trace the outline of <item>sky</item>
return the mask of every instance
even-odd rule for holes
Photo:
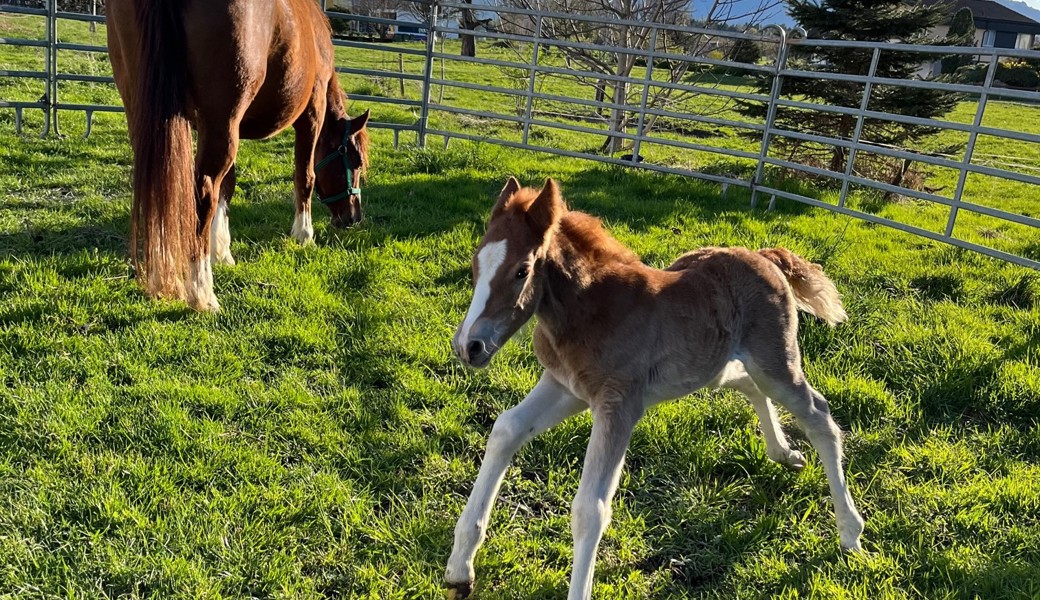
[[[1040,0],[1018,0],[1018,4],[1012,0],[993,0],[1007,7],[1040,21]],[[785,7],[781,5],[767,11],[762,19],[755,19],[764,23],[776,23],[791,26],[794,22],[787,16]],[[733,14],[743,14],[752,13],[760,6],[773,4],[773,0],[734,0]],[[705,13],[715,0],[693,0],[693,12],[695,17],[703,18]],[[1021,2],[1026,3],[1030,9],[1023,10]]]

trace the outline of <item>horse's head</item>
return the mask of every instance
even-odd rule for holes
[[[368,163],[368,136],[366,127],[371,111],[367,111],[355,119],[344,117],[327,117],[319,135],[315,156],[320,158],[315,164],[315,190],[319,200],[328,206],[332,215],[332,224],[337,227],[345,227],[359,223],[363,217],[360,184]]]
[[[497,351],[534,313],[544,293],[544,267],[550,242],[560,220],[567,211],[558,187],[552,179],[547,179],[542,189],[522,188],[515,178],[509,177],[491,214],[486,234],[478,247],[472,262],[474,294],[467,315],[454,336],[452,349],[465,364],[479,368],[487,365]]]

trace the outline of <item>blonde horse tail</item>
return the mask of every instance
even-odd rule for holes
[[[185,90],[187,84],[185,35],[180,14],[181,2],[174,0],[138,0],[136,16],[141,45],[138,58],[139,72],[134,74],[135,90],[134,114],[130,116],[131,143],[134,151],[133,184],[134,189],[131,216],[131,255],[139,281],[149,296],[183,299],[190,257],[195,253],[197,221],[191,127],[186,113]]]
[[[824,273],[821,266],[810,262],[784,248],[759,249],[760,254],[777,266],[789,283],[798,308],[819,318],[832,326],[845,321],[847,316],[841,301],[841,297],[834,284]]]

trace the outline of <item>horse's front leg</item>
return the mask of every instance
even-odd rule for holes
[[[313,243],[314,235],[311,200],[315,183],[314,156],[319,132],[322,125],[321,112],[310,108],[294,124],[295,133],[294,164],[295,217],[291,233],[292,237],[305,246]]]
[[[573,566],[568,600],[591,600],[594,570],[598,546],[612,516],[612,500],[618,485],[624,458],[634,427],[642,413],[641,404],[626,404],[623,398],[612,399],[592,404],[593,425],[578,491],[572,505],[571,526],[574,544],[573,553]]]
[[[473,563],[477,550],[485,538],[489,517],[504,475],[514,454],[527,442],[558,423],[586,409],[587,405],[568,391],[548,373],[543,374],[537,385],[519,404],[501,414],[496,421],[488,440],[485,456],[468,502],[455,528],[453,551],[447,565],[445,576],[450,598],[466,598],[472,590],[475,576]]]

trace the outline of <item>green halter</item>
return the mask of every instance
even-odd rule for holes
[[[360,201],[361,189],[354,186],[353,181],[354,170],[350,167],[347,157],[347,145],[349,141],[350,133],[350,120],[348,120],[342,144],[335,151],[324,158],[315,166],[315,174],[327,166],[338,157],[342,158],[344,168],[346,173],[347,181],[347,186],[345,190],[338,194],[323,199],[318,193],[318,198],[321,203],[328,205],[347,198],[352,195],[357,196]]]

